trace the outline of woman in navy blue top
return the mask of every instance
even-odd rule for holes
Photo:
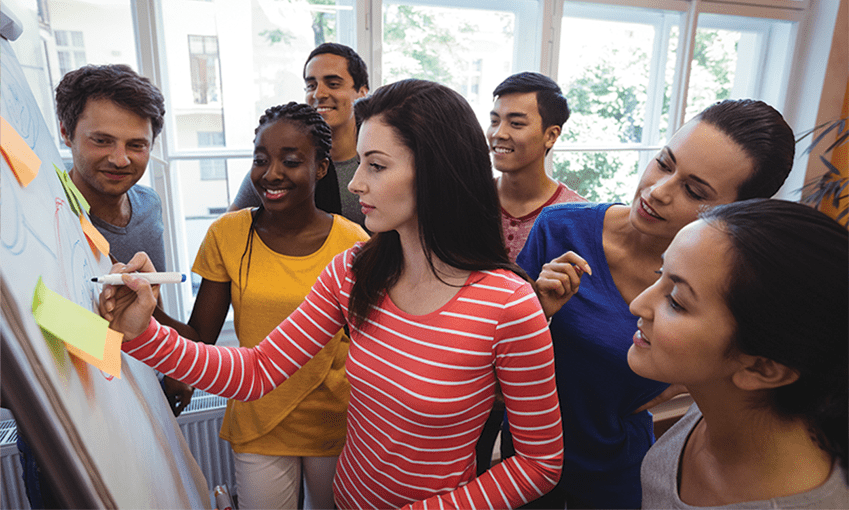
[[[757,197],[770,197],[779,189],[793,165],[794,139],[792,131],[777,111],[759,100],[726,100],[710,107],[679,129],[644,171],[631,205],[567,203],[546,208],[537,220],[517,261],[537,283],[537,290],[551,326],[564,433],[564,466],[561,481],[553,491],[529,506],[537,508],[637,508],[641,506],[640,463],[654,440],[652,417],[645,409],[684,390],[639,377],[628,368],[627,355],[638,320],[629,311],[629,303],[656,280],[663,254],[678,230],[694,220],[702,208]]]

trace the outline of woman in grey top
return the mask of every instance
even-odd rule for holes
[[[733,507],[738,508],[849,508],[849,487],[847,483],[847,380],[849,324],[845,315],[849,305],[849,237],[845,228],[821,213],[800,204],[778,200],[755,199],[713,208],[678,233],[666,252],[659,280],[630,303],[631,311],[640,318],[628,356],[629,366],[641,376],[686,386],[696,402],[685,417],[656,442],[642,464],[643,508]]]

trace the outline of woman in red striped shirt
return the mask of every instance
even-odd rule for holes
[[[314,356],[342,325],[350,326],[352,340],[346,367],[351,386],[347,442],[338,463],[334,485],[335,501],[339,508],[514,508],[542,496],[559,480],[562,461],[562,439],[550,336],[542,310],[522,271],[508,260],[501,233],[499,204],[492,177],[487,144],[473,111],[460,95],[446,87],[422,80],[406,80],[382,87],[354,106],[362,124],[357,150],[361,163],[348,188],[359,196],[368,229],[377,235],[336,257],[324,271],[303,304],[254,349],[214,347],[187,341],[149,317],[157,299],[147,282],[127,276],[123,287],[104,287],[100,311],[127,339],[124,350],[168,375],[209,392],[244,400],[260,398]],[[517,454],[476,477],[475,446],[499,386],[503,392]],[[112,270],[122,272],[153,270],[144,254]]]

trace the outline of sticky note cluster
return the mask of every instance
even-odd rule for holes
[[[106,320],[48,288],[39,277],[34,293],[33,304],[33,316],[45,335],[61,340],[70,353],[108,374],[120,378],[121,360],[120,354],[123,335],[109,328]]]
[[[93,252],[97,255],[101,253],[105,256],[109,255],[110,246],[107,240],[96,228],[86,216],[90,211],[90,205],[71,179],[67,172],[54,164],[54,169],[59,178],[64,190],[70,206],[75,215],[79,216],[82,229],[86,237]]]
[[[7,122],[5,118],[0,117],[0,150],[20,184],[25,187],[37,176],[41,164],[41,160],[27,143],[15,129]]]

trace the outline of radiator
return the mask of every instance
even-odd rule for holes
[[[229,443],[219,438],[219,433],[222,423],[227,399],[196,390],[188,408],[176,419],[191,451],[202,471],[208,483],[208,488],[210,492],[218,485],[226,485],[231,496],[236,495],[236,485],[233,453]]]
[[[218,437],[222,422],[227,399],[196,390],[190,404],[177,421],[190,449],[207,480],[210,494],[216,485],[226,485],[231,496],[236,494],[235,474],[232,450],[227,442]],[[2,469],[2,486],[0,490],[0,509],[29,509],[29,503],[26,496],[17,446],[17,431],[14,420],[0,421],[0,469]]]
[[[17,437],[17,431],[14,420],[0,421],[0,470],[2,470],[2,488],[0,488],[0,508],[7,509],[30,509],[22,477],[22,470],[16,445]]]

